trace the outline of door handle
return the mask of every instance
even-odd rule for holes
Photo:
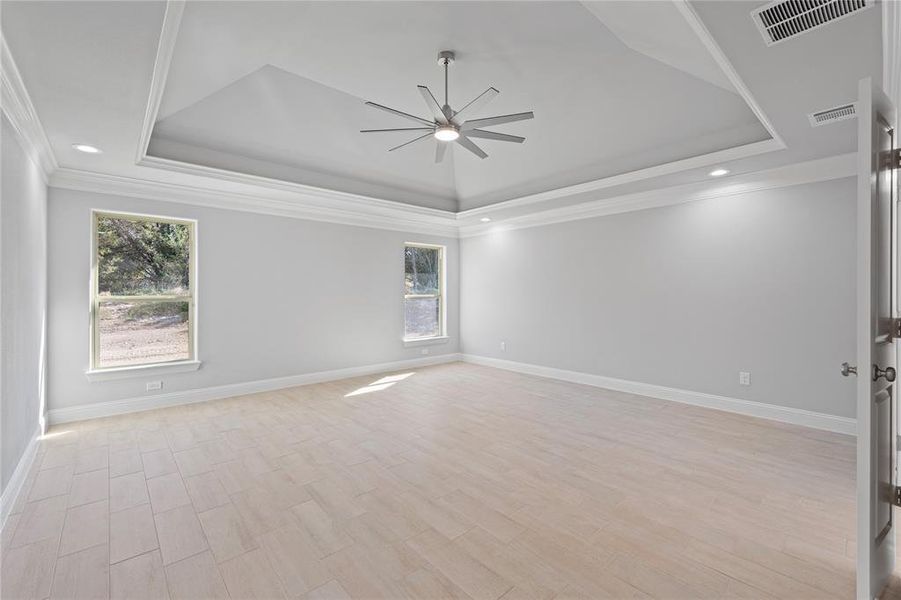
[[[843,362],[841,366],[841,374],[846,377],[850,375],[857,375],[857,366],[852,366],[847,362]]]
[[[894,382],[896,378],[896,370],[892,367],[888,367],[884,369],[880,369],[877,365],[873,365],[873,381],[877,381],[880,377],[884,378],[888,382]]]

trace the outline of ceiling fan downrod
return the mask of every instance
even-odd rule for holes
[[[439,52],[438,59],[439,64],[443,65],[444,69],[445,97],[445,101],[442,110],[449,120],[453,116],[449,106],[449,90],[448,79],[449,65],[453,63],[455,59],[455,55],[453,51],[447,50]]]

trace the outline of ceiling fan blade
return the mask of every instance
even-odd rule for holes
[[[434,123],[426,119],[387,107],[373,102],[365,102],[366,105],[376,108],[407,119],[412,120],[423,125],[433,127]]]
[[[470,115],[477,114],[479,110],[498,95],[500,91],[490,86],[487,90],[478,96],[453,115],[453,119],[458,125],[463,123]]]
[[[401,148],[422,140],[433,136],[431,131],[421,136],[409,141],[394,147],[390,148],[389,151],[394,151]]]
[[[534,118],[533,112],[527,112],[476,119],[468,120],[461,125],[461,129],[466,131],[478,128],[508,123],[517,121],[526,120]]]
[[[436,120],[437,121],[442,124],[447,124],[447,118],[442,109],[441,106],[430,91],[426,86],[419,85],[417,87],[431,112]]]
[[[449,143],[440,141],[437,144],[436,151],[435,164],[440,163],[444,160],[446,153],[447,148]]]
[[[477,156],[482,159],[486,158],[488,156],[485,152],[469,139],[465,135],[461,135],[457,138],[456,142]]]
[[[429,127],[413,127],[409,128],[400,128],[378,129],[374,129],[360,130],[361,133],[373,133],[392,132],[415,131],[431,131],[435,128]]]
[[[494,132],[478,129],[474,129],[472,130],[468,130],[466,134],[469,137],[479,138],[510,142],[521,143],[526,139],[523,137]]]

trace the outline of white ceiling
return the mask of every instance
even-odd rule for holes
[[[456,2],[452,3],[190,2],[184,11],[149,153],[193,163],[413,204],[457,211],[634,171],[762,140],[770,137],[702,40],[672,2]],[[235,183],[135,164],[165,9],[162,2],[25,2],[4,0],[1,25],[61,167],[217,189]],[[805,113],[854,99],[857,80],[868,75],[881,80],[880,12],[872,9],[771,48],[764,45],[748,14],[762,2],[698,2],[691,6],[788,148],[724,162],[735,174],[854,150],[854,121],[811,130]],[[403,126],[408,124],[362,105],[371,100],[423,116],[427,113],[414,85],[427,84],[438,96],[442,77],[434,56],[444,47],[457,51],[459,60],[451,69],[451,105],[459,106],[491,85],[502,91],[483,115],[534,110],[536,119],[493,128],[528,138],[522,146],[480,140],[490,157],[482,161],[459,148],[441,165],[433,164],[434,149],[425,144],[389,154],[386,149],[402,139],[359,135],[361,128]],[[626,177],[586,194],[551,197],[546,202],[560,205],[705,179],[709,166],[696,166],[651,177]],[[105,154],[90,157],[70,150],[75,141],[99,145]]]
[[[481,3],[337,2],[199,2],[188,4],[183,14],[154,135],[151,154],[220,167],[229,157],[210,155],[209,149],[233,156],[228,164],[241,171],[444,208],[479,205],[613,175],[770,138],[671,3],[654,2],[636,11],[628,2],[586,6],[578,2]],[[427,84],[440,97],[443,77],[435,58],[442,48],[457,50],[458,58],[450,72],[451,105],[459,108],[491,85],[502,92],[479,116],[534,110],[535,120],[495,128],[527,137],[523,146],[477,140],[491,156],[484,161],[455,146],[452,161],[434,164],[434,141],[388,154],[387,149],[416,136],[410,134],[360,135],[359,128],[404,127],[411,124],[363,105],[369,99],[413,114],[428,115],[415,84]],[[634,46],[663,57],[673,50],[675,67],[633,49],[604,25],[607,17]],[[655,41],[634,35],[641,29],[665,34]]]

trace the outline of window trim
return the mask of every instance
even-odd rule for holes
[[[129,379],[140,377],[189,372],[198,370],[202,364],[200,361],[180,360],[175,361],[120,367],[112,367],[96,370],[90,369],[85,372],[86,378],[92,382],[96,382]]]
[[[409,347],[434,343],[445,343],[448,339],[446,325],[446,246],[442,245],[414,242],[404,242],[404,251],[409,247],[425,248],[439,251],[439,289],[438,294],[404,294],[404,304],[407,299],[426,298],[437,298],[439,305],[439,330],[436,335],[424,337],[407,337],[406,332],[406,318],[404,318],[403,342],[405,347]],[[406,276],[405,261],[404,262],[404,277]]]
[[[450,340],[449,336],[437,336],[422,338],[406,338],[402,341],[405,348],[413,348],[421,346],[428,346],[448,343]]]
[[[198,369],[201,363],[198,359],[197,330],[197,289],[196,282],[198,246],[197,239],[197,219],[191,219],[113,210],[91,209],[91,269],[89,326],[89,367],[85,373],[90,382],[126,378],[154,374],[191,371]],[[182,295],[99,296],[99,281],[98,220],[103,217],[120,218],[128,220],[186,225],[189,227],[188,294]],[[189,354],[187,359],[183,359],[110,367],[99,367],[97,362],[99,358],[99,309],[101,301],[117,300],[169,302],[188,302],[188,334]]]

